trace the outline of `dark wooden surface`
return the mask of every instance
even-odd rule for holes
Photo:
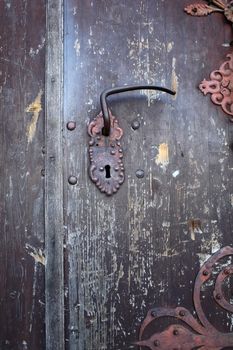
[[[221,45],[231,38],[230,26],[226,24],[222,16],[218,14],[203,18],[191,18],[182,11],[188,0],[160,1],[149,0],[117,1],[66,0],[65,5],[64,124],[64,207],[66,234],[66,349],[73,350],[109,349],[113,350],[135,349],[133,342],[137,340],[139,326],[151,306],[171,306],[182,305],[192,310],[192,292],[195,276],[201,264],[214,252],[223,246],[232,243],[232,196],[233,192],[232,173],[232,136],[233,128],[221,110],[210,102],[209,97],[204,97],[197,88],[202,79],[219,66],[228,50]],[[118,95],[109,99],[111,108],[124,131],[123,145],[126,181],[117,194],[109,198],[99,192],[88,176],[88,146],[87,123],[100,111],[99,96],[102,89],[134,83],[143,83],[163,85],[177,90],[177,95],[174,99],[163,94],[150,95],[146,92]],[[206,312],[218,329],[227,331],[232,328],[231,316],[214,308],[210,295],[205,300]],[[77,122],[77,129],[71,132],[65,129],[65,125],[70,119]],[[78,176],[78,185],[70,186],[66,180],[70,174]],[[141,121],[141,128],[136,131],[132,130],[131,123],[136,117]],[[139,180],[135,174],[137,169],[143,169],[146,176]],[[165,155],[165,162],[161,157],[162,150]],[[169,156],[166,162],[166,150]]]
[[[23,350],[34,350],[45,349],[44,314],[45,303],[44,296],[44,206],[43,192],[44,186],[44,180],[43,176],[44,160],[43,148],[44,144],[44,101],[45,43],[46,30],[45,25],[45,4],[44,0],[30,1],[21,0],[7,1],[0,0],[0,7],[0,228],[1,235],[0,254],[0,349]]]
[[[62,159],[63,155],[62,144],[62,126],[63,100],[62,96],[63,86],[63,15],[62,0],[47,0],[47,39],[46,62],[46,108],[45,131],[46,168],[45,179],[45,247],[46,258],[45,279],[45,290],[46,312],[45,320],[46,324],[46,350],[64,350],[64,289],[63,266],[63,234],[64,230],[63,225],[63,168]]]
[[[182,305],[192,311],[192,291],[196,274],[200,266],[210,255],[221,247],[232,243],[232,227],[231,218],[233,202],[232,159],[233,125],[228,122],[221,109],[214,105],[196,89],[199,82],[221,63],[229,50],[221,45],[232,39],[231,28],[219,14],[200,19],[187,16],[182,10],[188,1],[178,0],[169,1],[139,0],[118,1],[64,0],[64,120],[62,120],[62,2],[51,0],[47,2],[47,66],[45,70],[46,10],[45,1],[0,1],[0,216],[1,234],[0,257],[0,350],[22,350],[63,349],[64,339],[68,350],[110,350],[137,349],[132,343],[137,340],[139,327],[147,312],[153,306],[171,306]],[[126,180],[117,194],[112,197],[102,195],[88,177],[88,146],[87,123],[100,111],[99,100],[100,92],[107,87],[143,83],[163,85],[177,90],[176,98],[160,93],[152,95],[144,91],[119,95],[109,99],[111,108],[124,131],[123,145]],[[204,291],[204,308],[212,323],[221,331],[232,331],[232,316],[216,308],[210,296],[211,283]],[[46,298],[47,306],[45,315],[45,278],[44,225],[46,229]],[[77,128],[71,132],[65,128],[69,120],[77,121]],[[68,184],[69,175],[77,175],[78,183],[75,187]],[[131,122],[137,118],[142,125],[134,132],[131,127]],[[65,296],[65,340],[63,336],[63,291]],[[63,290],[63,232],[65,233],[64,250],[65,285]],[[139,180],[135,174],[138,169],[144,170],[146,176]],[[47,99],[45,120],[44,95]],[[47,324],[47,340],[45,336],[45,319]],[[44,196],[44,174],[46,183]]]

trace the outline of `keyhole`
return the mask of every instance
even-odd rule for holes
[[[111,173],[110,169],[111,169],[110,165],[106,165],[105,168],[106,179],[107,178],[111,178]]]

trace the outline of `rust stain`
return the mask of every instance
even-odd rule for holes
[[[173,57],[172,64],[172,69],[171,86],[172,90],[176,91],[176,95],[173,96],[174,101],[176,99],[179,85],[178,77],[176,73],[176,58]]]
[[[169,163],[169,151],[168,144],[164,143],[163,143],[159,145],[159,151],[156,157],[156,164],[161,166],[165,171],[166,169],[166,168]]]
[[[44,91],[40,90],[37,96],[33,102],[25,109],[26,113],[31,113],[33,114],[30,122],[27,128],[27,133],[28,143],[32,142],[33,139],[36,131],[37,124],[39,117],[39,115],[42,110],[41,100],[42,98],[43,92]]]
[[[203,233],[201,227],[201,220],[199,219],[190,219],[188,222],[189,230],[191,235],[191,239],[194,240],[195,240],[196,236],[196,234],[201,233]]]
[[[45,258],[44,254],[40,248],[38,249],[28,244],[26,244],[26,249],[28,254],[33,257],[36,263],[39,263],[45,266]]]

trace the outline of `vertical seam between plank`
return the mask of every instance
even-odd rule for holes
[[[63,165],[62,160],[63,156],[62,141],[63,107],[63,0],[46,0],[46,37],[47,35],[46,47],[45,107],[46,111],[45,116],[45,145],[46,149],[45,166],[45,249],[46,256],[45,275],[45,297],[46,303],[45,310],[46,332],[46,350],[64,350],[64,275],[63,252],[63,241],[64,237],[63,226]]]

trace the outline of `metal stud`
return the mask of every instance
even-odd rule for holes
[[[139,129],[140,125],[140,123],[136,118],[131,124],[132,129],[135,130]]]
[[[72,121],[69,121],[67,124],[67,128],[69,131],[73,131],[76,127],[76,122]]]
[[[136,176],[139,178],[144,178],[144,174],[145,176],[144,171],[145,170],[138,169],[136,172]]]
[[[70,177],[69,175],[68,181],[70,185],[76,185],[77,183],[77,177],[72,175]]]

